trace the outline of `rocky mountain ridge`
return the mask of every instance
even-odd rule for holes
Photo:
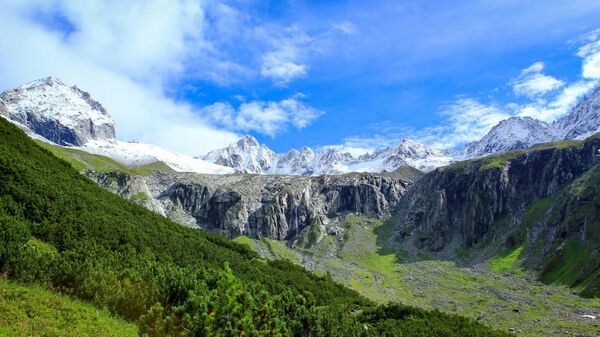
[[[468,144],[462,152],[462,159],[468,159],[481,157],[491,154],[499,153],[515,149],[524,149],[545,142],[576,139],[581,140],[595,133],[600,132],[600,88],[597,88],[590,96],[585,98],[566,115],[551,123],[547,123],[530,117],[512,117],[501,122],[495,126],[480,140]]]
[[[102,104],[92,98],[90,94],[80,89],[76,86],[69,87],[57,78],[50,77],[28,83],[0,94],[0,115],[11,121],[26,131],[30,136],[52,144],[79,149],[90,153],[103,155],[112,158],[121,163],[130,166],[139,166],[158,161],[165,163],[176,171],[220,174],[233,173],[233,168],[218,165],[180,154],[156,145],[137,142],[125,142],[116,140],[116,128],[115,123],[108,111]]]
[[[349,172],[379,172],[392,171],[401,166],[408,165],[426,172],[458,161],[476,158],[517,149],[525,149],[537,144],[553,141],[576,139],[582,139],[600,130],[600,87],[581,102],[568,114],[550,124],[530,117],[512,117],[498,123],[480,140],[467,144],[464,149],[457,151],[437,149],[411,139],[404,139],[394,146],[363,155],[356,158],[335,148],[326,147],[318,151],[305,147],[300,151],[293,149],[283,155],[276,153],[250,136],[246,136],[239,141],[223,149],[213,151],[199,158],[236,169],[241,172],[271,174],[315,175],[322,174],[341,174]]]
[[[339,229],[335,229],[335,218],[348,213],[359,213],[381,218],[389,216],[396,206],[401,196],[412,183],[412,179],[419,176],[418,171],[406,169],[410,171],[385,174],[354,173],[345,175],[312,177],[296,176],[236,174],[230,175],[207,175],[180,173],[174,174],[154,173],[148,176],[133,176],[123,172],[111,173],[87,172],[88,176],[104,187],[124,197],[137,202],[156,212],[183,224],[221,233],[229,237],[245,235],[257,238],[264,237],[281,240],[294,240],[303,229],[311,225],[321,227],[324,232],[340,233]]]
[[[237,142],[232,144],[225,148],[213,151],[199,158],[221,165],[231,167],[240,172],[267,174],[284,174],[314,176],[324,174],[342,174],[352,172],[391,172],[402,166],[410,166],[425,171],[429,171],[437,167],[449,164],[453,161],[453,152],[436,149],[419,142],[408,139],[404,139],[394,146],[355,158],[351,154],[332,147],[327,147],[317,150],[305,147],[300,151],[293,149],[283,154],[275,153],[264,144],[260,144],[254,137],[246,135]]]
[[[394,146],[363,155],[356,158],[334,147],[326,147],[316,150],[304,146],[300,151],[293,149],[283,154],[276,153],[250,136],[246,136],[226,148],[213,151],[201,157],[192,158],[155,145],[136,142],[122,142],[115,139],[115,124],[106,109],[89,94],[74,86],[69,88],[56,78],[49,77],[0,93],[0,114],[22,127],[33,136],[62,146],[74,146],[87,152],[104,155],[130,166],[144,165],[156,161],[162,161],[178,172],[225,174],[235,172],[315,176],[323,174],[342,174],[350,172],[391,172],[402,166],[410,166],[426,171],[462,160],[481,157],[514,149],[526,148],[543,142],[566,139],[580,139],[600,129],[600,88],[578,105],[571,112],[550,125],[529,117],[513,117],[501,122],[480,140],[469,144],[461,151],[440,150],[410,139],[404,139]]]

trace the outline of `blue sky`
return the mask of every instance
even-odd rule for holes
[[[118,137],[155,143],[194,155],[225,145],[248,132],[278,152],[305,146],[336,146],[356,154],[391,144],[406,136],[441,147],[459,147],[480,137],[500,120],[513,116],[529,116],[550,122],[568,111],[579,99],[595,87],[600,76],[599,1],[267,1],[79,1],[6,1],[0,4],[0,20],[7,28],[0,45],[4,51],[0,56],[0,89],[6,89],[51,74],[88,91],[108,108],[116,120]]]

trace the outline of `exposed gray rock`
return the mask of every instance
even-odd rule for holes
[[[229,175],[169,174],[156,173],[147,177],[130,177],[123,173],[113,174],[104,174],[92,173],[90,177],[106,188],[131,199],[132,195],[146,190],[152,202],[146,201],[144,205],[179,222],[222,233],[230,237],[245,235],[256,237],[264,236],[275,239],[293,239],[307,226],[312,224],[327,225],[331,219],[347,213],[358,213],[381,217],[386,217],[395,209],[401,196],[412,181],[395,174],[349,174],[341,176],[327,176],[311,177],[237,174]]]
[[[593,139],[580,146],[561,148],[551,148],[509,153],[474,161],[462,162],[448,167],[440,168],[423,176],[400,202],[397,221],[400,235],[406,235],[406,228],[413,229],[412,233],[416,246],[433,251],[443,250],[453,240],[459,240],[459,247],[471,247],[492,230],[492,226],[506,216],[513,216],[523,212],[526,206],[532,202],[555,193],[566,183],[570,182],[591,168],[600,158],[595,155],[596,149],[600,149],[600,139]]]

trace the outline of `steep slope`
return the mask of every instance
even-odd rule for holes
[[[544,198],[558,198],[558,193],[576,183],[576,179],[596,170],[600,160],[596,153],[600,146],[600,138],[592,137],[583,142],[571,141],[538,145],[528,150],[518,150],[477,160],[458,163],[451,166],[437,169],[421,178],[399,203],[399,214],[397,218],[397,235],[399,240],[407,240],[418,248],[433,252],[439,252],[440,256],[456,256],[463,249],[469,250],[491,245],[505,250],[525,243],[523,256],[537,256],[538,263],[530,266],[537,269],[542,263],[549,263],[557,249],[572,239],[584,248],[580,259],[586,260],[577,279],[582,280],[593,275],[600,264],[599,254],[600,250],[599,223],[594,220],[595,206],[583,202],[579,206],[583,207],[590,216],[586,218],[573,218],[566,212],[559,212],[560,216],[551,222],[538,222],[544,213],[536,214],[532,220],[528,216],[528,207]],[[590,284],[583,287],[583,293],[599,296]],[[563,260],[553,268],[563,268],[569,261]],[[560,223],[566,230],[557,230]]]
[[[122,164],[133,168],[157,162],[163,162],[177,172],[189,172],[213,174],[226,174],[235,172],[232,168],[216,164],[181,154],[176,152],[156,145],[138,142],[107,141],[99,140],[88,141],[84,146],[72,148],[95,154],[102,155],[114,159]]]
[[[256,173],[264,173],[269,172],[276,157],[274,152],[264,145],[260,145],[254,137],[249,136],[245,136],[235,143],[230,145],[226,148],[219,150],[210,152],[200,158],[216,164],[233,168],[241,172]]]
[[[582,298],[563,286],[544,285],[520,270],[512,272],[494,270],[497,262],[506,258],[500,257],[475,266],[464,266],[451,261],[433,259],[425,251],[412,252],[398,249],[389,239],[393,234],[394,223],[364,216],[349,215],[340,220],[336,225],[344,230],[343,239],[330,235],[316,236],[307,244],[295,244],[263,238],[259,240],[240,236],[236,241],[245,242],[265,257],[288,259],[318,273],[331,274],[334,279],[381,303],[395,301],[424,308],[433,308],[474,318],[493,327],[506,331],[512,329],[519,336],[595,336],[598,330],[598,321],[585,315],[597,316],[600,311],[600,298],[592,299]]]
[[[528,117],[512,117],[501,122],[495,126],[480,140],[468,144],[455,159],[465,159],[482,157],[491,154],[500,153],[515,149],[524,149],[544,142],[576,139],[580,140],[600,131],[600,88],[597,88],[590,96],[585,98],[566,115],[550,124]]]
[[[92,99],[90,95],[75,86],[69,88],[56,78],[50,77],[38,80],[4,92],[0,96],[0,100],[3,101],[5,116],[19,123],[33,132],[57,144],[64,145],[80,146],[94,139],[108,140],[115,139],[115,125],[111,117],[103,106],[98,102]]]
[[[259,335],[262,330],[270,335],[313,336],[351,336],[422,335],[424,331],[438,335],[453,336],[506,336],[473,321],[453,315],[431,312],[399,305],[375,306],[354,292],[333,282],[330,277],[318,277],[285,261],[264,261],[246,247],[208,233],[185,228],[104,190],[37,145],[13,125],[0,119],[0,199],[0,272],[19,281],[37,282],[92,302],[130,320],[139,322],[140,334],[159,331],[163,334],[183,336],[209,334]],[[32,239],[48,249],[31,248],[27,243]],[[358,310],[361,314],[352,314],[349,310]]]

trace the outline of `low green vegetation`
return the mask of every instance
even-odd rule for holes
[[[499,256],[495,258],[491,261],[490,267],[493,272],[500,273],[512,271],[516,268],[517,263],[523,252],[525,248],[523,244],[511,251],[507,251],[506,253]]]
[[[490,155],[479,159],[475,159],[458,162],[442,168],[444,170],[464,169],[474,166],[471,164],[475,163],[480,170],[486,170],[494,168],[500,168],[506,165],[510,161],[525,153],[551,149],[563,149],[571,147],[578,147],[583,145],[584,141],[574,140],[566,140],[564,141],[559,141],[537,144],[528,149],[521,149],[509,151],[503,153]],[[600,137],[600,133],[585,139],[590,140],[596,137]]]
[[[308,272],[303,268],[285,260],[266,261],[245,245],[228,240],[220,236],[184,227],[103,189],[76,171],[71,162],[56,158],[50,150],[34,143],[23,132],[0,118],[0,274],[19,284],[34,285],[85,301],[130,323],[135,323],[141,335],[158,336],[507,336],[504,332],[496,331],[469,318],[397,304],[377,305],[354,291],[335,282],[330,274],[319,276]],[[27,307],[24,315],[17,308],[14,321],[3,321],[3,327],[17,335],[31,333],[12,330],[28,324]],[[57,321],[57,330],[48,335],[69,335]],[[81,324],[94,326],[91,317],[81,319]]]
[[[136,193],[131,196],[131,200],[135,202],[140,202],[145,201],[149,199],[149,196],[145,193],[141,192],[137,192],[139,193]]]
[[[121,319],[113,317],[110,313],[78,300],[46,290],[38,286],[24,286],[0,277],[0,336],[63,336],[67,337],[92,336],[110,336],[117,337],[138,336],[138,330],[135,324],[128,323]]]
[[[286,249],[309,268],[322,275],[330,275],[334,279],[381,303],[393,302],[428,309],[435,308],[469,317],[504,331],[513,330],[517,335],[544,336],[595,335],[598,328],[593,321],[583,319],[580,315],[600,312],[600,299],[585,299],[573,294],[571,289],[553,285],[548,286],[536,281],[534,276],[522,271],[518,267],[519,258],[524,249],[524,242],[507,249],[504,253],[489,261],[489,266],[461,267],[453,262],[430,258],[420,251],[405,247],[398,247],[390,241],[394,228],[393,222],[351,215],[338,225],[346,229],[342,240],[333,236],[325,236],[309,248],[291,247],[284,242],[278,242],[281,249]],[[255,239],[243,239],[256,249]]]
[[[576,241],[569,240],[555,252],[551,258],[546,263],[543,268],[541,275],[541,280],[545,283],[561,282],[565,284],[573,284],[576,282],[582,268],[587,264],[589,253],[585,247]]]
[[[110,158],[104,156],[87,153],[87,152],[71,148],[53,145],[40,141],[36,141],[37,144],[50,152],[57,157],[69,163],[72,167],[78,171],[92,170],[100,172],[130,172],[130,169],[126,166]]]

